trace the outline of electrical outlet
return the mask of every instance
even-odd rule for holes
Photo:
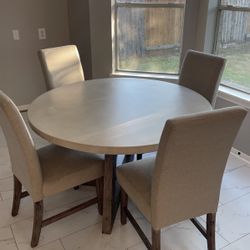
[[[15,29],[16,30],[12,30],[13,40],[20,40],[20,37],[19,30]]]
[[[39,40],[45,40],[46,38],[46,32],[45,28],[38,28],[38,34]]]

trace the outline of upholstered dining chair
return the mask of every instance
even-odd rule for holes
[[[121,194],[121,223],[125,225],[127,217],[135,228],[144,242],[148,249],[160,250],[160,229],[190,218],[207,240],[208,250],[215,250],[215,220],[219,197],[222,178],[226,163],[235,137],[247,112],[242,107],[232,107],[219,110],[190,115],[168,120],[165,125],[160,141],[158,152],[155,158],[146,158],[142,160],[121,165],[117,170],[117,177],[122,189]],[[132,201],[152,225],[152,245],[149,241],[127,208],[128,196]],[[206,214],[207,216],[207,227],[206,229],[194,218]]]
[[[188,50],[185,56],[181,67],[179,79],[179,84],[183,86],[191,89],[200,94],[208,100],[214,108],[217,93],[221,78],[225,67],[226,59],[221,57],[192,50]],[[142,154],[137,154],[137,160],[142,159]]]
[[[191,89],[197,92],[206,98],[211,104],[213,106],[215,105],[216,97],[221,78],[224,70],[226,60],[224,58],[217,56],[196,51],[192,50],[188,50],[186,54],[183,61],[180,72],[179,80],[179,84],[186,87]]]
[[[84,74],[81,63],[77,47],[74,45],[67,45],[65,46],[42,49],[38,51],[38,56],[40,60],[45,79],[47,89],[49,90],[60,86],[74,83],[84,81]]]
[[[36,150],[32,139],[24,121],[16,106],[9,97],[0,90],[0,122],[7,142],[12,168],[14,179],[14,191],[12,211],[12,216],[17,216],[21,199],[29,195],[34,203],[34,213],[33,230],[31,242],[31,246],[34,247],[38,244],[41,228],[64,217],[96,203],[98,203],[98,209],[100,214],[102,214],[103,170],[104,161],[102,157],[97,155],[85,153],[68,149],[54,145],[49,145]],[[44,198],[86,182],[93,180],[97,181],[97,197],[91,199],[68,210],[43,220],[43,200]],[[22,185],[27,190],[22,192]]]

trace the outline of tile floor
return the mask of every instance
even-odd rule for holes
[[[78,249],[97,250],[142,250],[146,249],[137,235],[130,223],[124,226],[120,225],[118,213],[114,226],[113,231],[111,235],[101,235],[101,217],[98,215],[96,205],[86,209],[60,221],[52,224],[42,229],[39,246],[36,248],[42,250],[74,250]],[[217,231],[216,235],[217,249],[230,250],[246,250],[250,249],[250,165],[233,155],[230,155],[227,165],[223,181],[219,206],[217,216]],[[12,175],[10,169],[10,164],[5,140],[1,130],[0,133],[0,250],[26,250],[31,248],[29,246],[31,234],[33,209],[31,200],[29,197],[22,199],[18,217],[12,218],[10,214],[12,199]],[[206,250],[206,241],[193,225],[189,221],[185,221],[162,230],[162,245],[164,250]],[[91,197],[95,195],[95,190],[91,187],[82,187],[78,190],[70,190],[45,200],[45,216],[49,216],[71,206]],[[142,227],[148,236],[150,234],[150,226],[140,213],[130,203],[130,206],[138,222]],[[47,143],[33,133],[31,133],[38,148]],[[204,218],[200,217],[201,222],[204,223]]]

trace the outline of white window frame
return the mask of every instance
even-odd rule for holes
[[[216,28],[215,32],[215,36],[213,52],[214,54],[218,54],[218,44],[219,32],[221,17],[223,11],[231,11],[242,12],[246,12],[250,13],[250,7],[241,7],[233,5],[227,5],[221,4],[221,0],[218,1],[220,1],[217,14]],[[249,94],[249,92],[239,87],[229,85],[231,84],[226,84],[222,81],[220,84],[228,88],[239,91],[244,93]]]
[[[180,50],[181,50],[179,61],[179,66],[178,73],[163,73],[153,72],[141,71],[133,70],[119,69],[118,65],[119,57],[118,49],[117,28],[117,15],[118,9],[119,7],[134,8],[176,8],[185,9],[185,4],[175,3],[167,3],[153,2],[147,3],[133,2],[127,3],[129,2],[117,2],[117,0],[113,0],[113,7],[114,5],[112,12],[113,12],[112,16],[113,24],[112,22],[113,30],[113,50],[113,61],[112,65],[113,70],[113,74],[120,73],[124,73],[125,74],[129,73],[134,74],[141,74],[161,76],[162,75],[166,75],[174,77],[179,75],[180,65],[181,67],[182,50],[183,30],[182,31],[181,46]],[[184,16],[185,18],[185,14],[184,12]]]

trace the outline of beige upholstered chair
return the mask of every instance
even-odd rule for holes
[[[207,214],[207,231],[198,223],[196,219],[191,219],[192,221],[207,239],[209,250],[215,250],[215,220],[219,197],[222,178],[229,153],[236,135],[246,114],[245,109],[238,107],[232,107],[223,109],[175,118],[167,121],[161,137],[158,151],[155,158],[146,158],[142,160],[129,163],[122,165],[117,170],[117,177],[122,189],[121,206],[121,223],[125,225],[127,216],[135,227],[148,249],[160,250],[160,229],[187,219]],[[127,208],[127,203],[128,195],[138,208],[152,225],[152,248],[150,243],[132,216]]]
[[[84,75],[79,55],[76,45],[68,45],[64,46],[51,48],[42,49],[37,52],[39,57],[46,82],[46,86],[48,90],[65,85],[74,83],[84,81]]]
[[[12,215],[16,216],[18,212],[21,198],[30,195],[34,203],[34,218],[33,231],[31,243],[32,248],[38,244],[41,228],[55,221],[80,210],[97,202],[98,202],[99,213],[102,213],[102,196],[103,168],[104,160],[100,156],[80,152],[53,145],[46,146],[38,150],[35,149],[33,141],[21,115],[14,103],[0,90],[0,123],[6,138],[10,156],[14,178],[14,193],[13,200]],[[82,183],[88,182],[96,179],[97,185],[97,197],[59,214],[43,220],[43,200],[44,198],[73,187]],[[22,184],[27,191],[22,192]]]
[[[221,78],[225,65],[225,60],[224,58],[213,55],[191,50],[189,50],[186,54],[181,68],[179,80],[179,84],[186,87],[191,89],[197,92],[203,96],[214,106],[216,100],[216,96],[220,82]]]
[[[216,97],[218,89],[222,75],[225,65],[226,60],[224,58],[213,55],[200,52],[192,50],[189,50],[186,54],[181,69],[179,79],[179,84],[183,86],[191,89],[205,97],[211,104],[213,106],[215,105]],[[137,154],[137,160],[142,159],[142,154]]]

